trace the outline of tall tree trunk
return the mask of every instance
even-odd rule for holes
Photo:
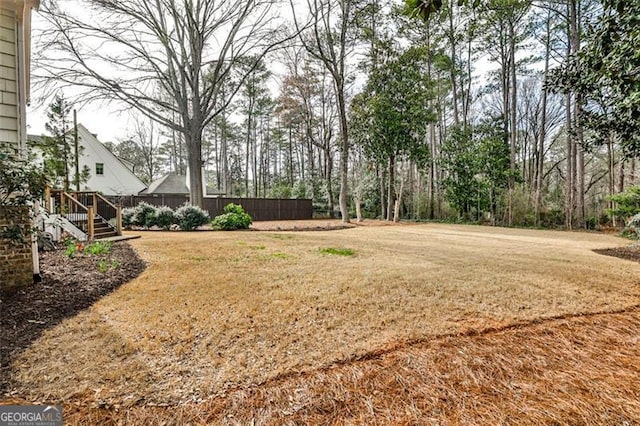
[[[340,192],[339,199],[342,222],[346,223],[350,222],[347,202],[348,190],[348,160],[349,150],[348,127],[345,96],[344,83],[341,79],[336,84],[337,92],[337,96],[339,111],[341,140],[340,151]]]
[[[251,132],[252,114],[250,110],[248,111],[247,120],[246,137],[245,141],[246,145],[245,150],[245,181],[244,179],[245,186],[245,192],[244,196],[249,198],[249,173],[250,167],[251,137]]]
[[[453,113],[454,125],[458,126],[460,123],[459,116],[458,93],[456,70],[457,58],[457,46],[455,30],[453,20],[453,14],[456,9],[454,0],[451,0],[450,7],[448,11],[449,15],[449,39],[451,50],[451,59],[450,78],[453,101]]]
[[[325,155],[326,159],[326,173],[327,177],[326,179],[327,189],[327,193],[329,214],[330,218],[334,218],[334,198],[332,182],[333,160],[331,154],[330,147],[328,147]]]
[[[289,127],[288,150],[289,168],[288,172],[289,180],[289,184],[292,189],[294,182],[294,171],[293,148],[293,126],[290,122]]]
[[[201,147],[202,143],[201,142],[202,132],[192,130],[190,133],[185,134],[185,141],[189,151],[188,160],[189,169],[190,195],[190,203],[195,206],[203,207],[203,193],[202,176]]]
[[[430,145],[431,161],[429,173],[430,184],[429,215],[429,219],[433,220],[435,217],[435,210],[437,199],[436,189],[437,163],[436,136],[435,127],[435,123],[430,123],[429,128]]]
[[[386,220],[391,222],[394,209],[394,199],[395,171],[395,156],[390,154],[388,166],[388,171],[389,179],[388,177],[387,198],[387,216]]]
[[[577,137],[575,149],[576,161],[576,211],[577,215],[576,220],[577,221],[576,225],[583,228],[586,226],[585,215],[585,174],[584,151],[582,141],[582,134],[580,125],[578,122],[578,115],[575,116]]]
[[[609,179],[608,182],[608,186],[609,196],[614,195],[615,191],[615,158],[614,151],[613,140],[611,136],[609,136],[607,145],[608,163],[608,175]],[[616,226],[616,216],[612,214],[611,220],[614,227]],[[609,201],[609,208],[614,210],[615,206],[613,201]]]
[[[430,121],[429,126],[429,139],[430,157],[429,180],[429,205],[428,216],[431,221],[435,218],[436,192],[436,186],[435,182],[436,174],[436,167],[437,163],[436,158],[436,142],[435,123]],[[432,77],[432,59],[431,55],[430,32],[427,28],[427,35],[426,44],[428,49],[427,60],[427,70],[429,79],[434,80]],[[433,100],[429,100],[429,108],[433,111]],[[465,115],[465,124],[466,122],[466,113]]]
[[[402,201],[402,198],[404,190],[404,185],[405,181],[404,179],[404,175],[402,171],[402,163],[401,161],[400,177],[401,181],[399,190],[394,205],[394,210],[393,221],[397,223],[400,221],[400,213]],[[395,169],[395,164],[394,167]]]
[[[547,119],[547,88],[543,83],[542,90],[540,124],[540,131],[537,151],[537,155],[535,187],[535,220],[536,226],[540,226],[540,215],[544,167],[544,162]],[[549,71],[550,51],[550,35],[551,30],[550,21],[550,16],[551,12],[549,10],[546,22],[545,58],[544,75],[545,81]]]
[[[232,194],[232,189],[230,183],[229,171],[228,158],[228,147],[225,129],[222,129],[221,140],[221,148],[222,186],[224,193],[229,196]],[[223,114],[223,122],[226,123],[226,118]]]
[[[576,208],[576,225],[582,228],[585,224],[585,200],[584,196],[585,188],[584,163],[583,136],[582,127],[580,121],[580,110],[582,106],[582,96],[578,94],[574,94],[573,109],[573,129],[575,134],[574,143],[573,154],[575,158],[575,166],[573,170],[573,182],[575,197],[574,203]],[[576,56],[580,48],[579,8],[579,0],[569,0],[569,31],[570,33],[569,38],[570,56]]]
[[[509,210],[508,225],[512,227],[513,221],[513,193],[515,190],[515,177],[517,166],[516,161],[517,139],[517,91],[516,68],[515,56],[516,44],[514,29],[514,23],[510,21],[509,27],[510,49],[509,59],[510,69],[510,84],[511,88],[510,113],[510,170],[511,174],[510,179],[510,191]]]
[[[565,226],[568,230],[573,228],[574,205],[575,207],[574,196],[575,156],[575,146],[572,134],[573,130],[572,121],[571,94],[567,94],[565,99],[566,105],[566,138],[567,160],[566,185],[566,191]]]
[[[257,120],[254,120],[254,123],[252,131],[253,135],[252,140],[253,138],[252,147],[252,162],[253,172],[252,176],[253,180],[253,194],[254,198],[258,198],[259,181],[258,160],[257,162],[258,152],[257,124]]]
[[[385,191],[384,169],[381,169],[378,163],[376,164],[376,169],[378,178],[380,198],[380,203],[381,213],[380,217],[383,221],[386,217]]]
[[[619,162],[619,169],[618,188],[618,192],[624,192],[625,188],[625,164],[624,157],[621,156],[621,158]]]

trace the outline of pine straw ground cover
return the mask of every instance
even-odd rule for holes
[[[529,418],[571,424],[589,419],[596,423],[639,418],[638,348],[640,279],[637,263],[597,254],[590,250],[625,244],[623,240],[604,235],[443,225],[367,227],[327,232],[146,233],[132,244],[149,266],[143,274],[84,312],[48,331],[12,363],[13,393],[28,401],[64,402],[72,424],[111,420],[134,424],[164,422],[182,423],[312,422],[433,422],[474,423],[473,419],[520,423]],[[324,254],[322,248],[353,250],[350,256]],[[630,310],[630,312],[571,318],[578,314]]]

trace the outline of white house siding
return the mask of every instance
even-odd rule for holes
[[[79,159],[79,167],[82,171],[86,165],[90,172],[90,177],[87,182],[83,185],[83,189],[87,190],[100,192],[106,195],[136,195],[147,187],[144,183],[132,173],[130,169],[126,166],[115,156],[85,127],[81,123],[78,126],[78,134],[79,144],[82,148],[82,152]],[[96,163],[103,163],[103,175],[96,175]]]
[[[10,9],[0,8],[0,143],[6,144],[10,144],[18,148],[23,148],[23,142],[20,137],[20,122],[18,114],[18,95],[16,90],[18,81],[17,68],[18,61],[17,50],[18,43],[17,30],[17,23],[15,11]]]

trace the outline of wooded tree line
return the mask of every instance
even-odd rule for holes
[[[195,183],[202,164],[208,184],[235,196],[312,198],[318,210],[330,215],[339,210],[343,216],[480,221],[493,224],[589,227],[614,220],[605,214],[611,203],[607,197],[637,183],[637,158],[640,147],[640,5],[625,0],[488,0],[472,5],[453,1],[307,0],[303,2],[250,1],[246,3],[158,0],[151,6],[132,1],[88,1],[100,18],[86,23],[70,11],[45,2],[43,9],[51,27],[42,33],[50,38],[35,73],[50,91],[66,86],[83,87],[77,100],[118,99],[139,113],[135,130],[111,149],[136,164],[139,174],[148,182],[166,172],[189,173]],[[93,43],[124,47],[120,56],[91,48]],[[108,65],[97,72],[91,61]],[[281,19],[290,12],[295,17],[287,23]],[[103,21],[116,24],[105,31]]]

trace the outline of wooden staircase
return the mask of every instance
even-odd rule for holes
[[[59,215],[64,221],[65,227],[73,226],[80,232],[74,232],[74,234],[84,235],[86,240],[102,239],[122,235],[122,223],[121,206],[116,205],[97,192],[67,192],[46,187],[45,192],[45,209],[49,215]]]
[[[103,219],[104,218],[97,216],[99,217],[94,217],[94,224],[93,226],[94,230],[94,234],[93,239],[101,239],[118,236],[119,235],[117,229],[108,222]]]

